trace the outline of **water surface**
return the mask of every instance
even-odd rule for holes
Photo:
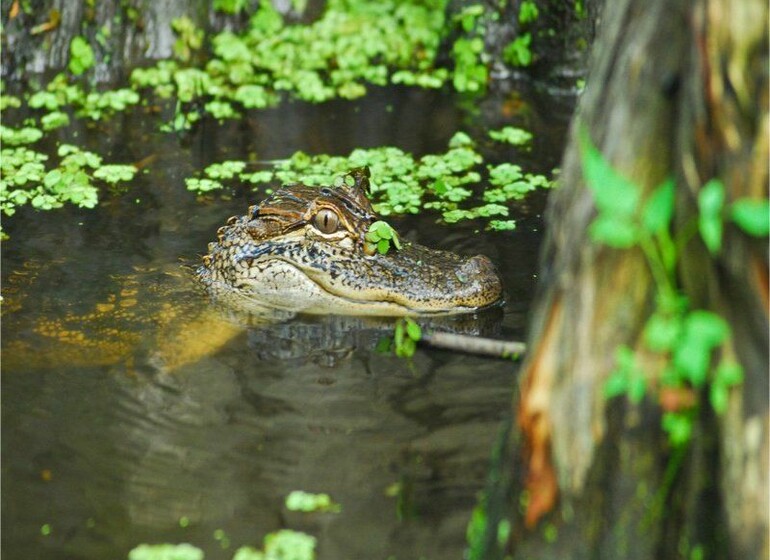
[[[411,363],[374,351],[375,343],[390,329],[391,321],[333,317],[298,317],[278,323],[245,325],[240,319],[213,312],[179,263],[194,263],[227,216],[244,212],[255,196],[241,190],[203,200],[185,191],[183,179],[212,162],[230,158],[277,159],[301,149],[309,153],[348,154],[353,148],[395,145],[416,155],[441,152],[457,129],[476,133],[514,122],[532,129],[536,139],[531,153],[518,155],[528,170],[547,171],[557,165],[570,105],[557,99],[494,95],[469,114],[450,96],[395,88],[378,90],[360,102],[334,102],[320,106],[292,103],[228,124],[206,123],[188,138],[156,133],[157,121],[146,108],[89,128],[81,125],[59,132],[60,139],[108,151],[110,161],[150,163],[129,191],[104,195],[97,210],[22,211],[3,225],[12,238],[3,246],[2,551],[5,559],[120,559],[141,542],[189,542],[205,550],[208,559],[231,558],[237,545],[260,545],[265,533],[286,527],[318,537],[318,558],[461,558],[469,515],[485,482],[492,445],[509,410],[516,369],[515,363],[421,348]],[[521,340],[534,288],[544,195],[536,195],[514,210],[520,226],[510,233],[477,233],[478,224],[440,226],[434,214],[390,220],[407,238],[437,248],[490,256],[503,275],[508,301],[503,309],[456,321],[450,329]],[[284,496],[296,489],[328,493],[342,505],[342,513],[301,514],[283,508]],[[514,155],[509,149],[496,154],[501,161]],[[226,542],[213,536],[222,529]]]

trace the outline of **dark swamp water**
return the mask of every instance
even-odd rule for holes
[[[514,363],[421,348],[411,364],[373,349],[393,322],[336,317],[299,317],[276,324],[246,326],[212,313],[179,264],[196,260],[227,216],[244,212],[257,195],[241,192],[199,200],[185,190],[183,179],[211,162],[257,154],[259,159],[284,158],[295,152],[346,154],[356,147],[397,146],[416,155],[443,152],[452,133],[462,129],[480,138],[484,130],[515,123],[535,133],[533,148],[521,162],[526,170],[546,172],[558,165],[572,100],[545,95],[491,95],[472,117],[449,97],[419,90],[378,89],[359,102],[334,102],[319,106],[291,103],[227,124],[206,123],[187,139],[155,132],[159,120],[138,110],[90,128],[72,127],[60,134],[121,163],[153,158],[128,192],[105,195],[96,210],[68,208],[46,213],[23,211],[3,223],[10,237],[2,249],[3,312],[2,445],[2,551],[4,559],[120,559],[141,542],[188,542],[205,550],[207,559],[229,559],[239,545],[260,546],[264,534],[284,527],[304,531],[318,538],[317,558],[462,558],[469,515],[486,480],[492,447],[509,412],[517,368]],[[476,225],[438,226],[434,214],[390,220],[406,237],[432,247],[490,256],[502,273],[508,298],[504,309],[455,322],[454,329],[521,340],[534,290],[545,197],[537,194],[513,209],[519,228],[508,233],[475,233]],[[286,511],[283,500],[292,489],[328,493],[343,506],[341,513],[303,514]],[[228,539],[229,550],[213,535],[220,529]],[[514,153],[502,150],[499,161]]]

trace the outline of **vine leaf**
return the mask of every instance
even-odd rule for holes
[[[741,229],[750,235],[758,237],[766,237],[770,232],[770,203],[767,199],[761,200],[744,199],[735,200],[730,209],[730,217]]]
[[[701,190],[698,197],[699,212],[698,222],[700,234],[708,250],[713,254],[717,253],[721,247],[722,237],[722,213],[725,195],[723,183],[717,179],[712,179],[705,184]]]

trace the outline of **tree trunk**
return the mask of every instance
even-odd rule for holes
[[[732,338],[721,350],[743,364],[745,384],[732,390],[726,414],[715,416],[705,393],[695,396],[702,403],[689,447],[682,453],[672,452],[660,427],[661,404],[648,394],[639,406],[604,398],[603,387],[615,363],[615,349],[622,344],[641,350],[640,332],[654,305],[654,282],[642,251],[613,249],[593,243],[587,230],[597,212],[582,175],[577,133],[585,130],[615,170],[643,188],[643,197],[668,176],[676,179],[675,231],[696,217],[699,189],[713,177],[725,183],[727,202],[740,198],[768,198],[768,8],[764,0],[653,0],[645,2],[618,0],[606,3],[593,49],[587,89],[581,99],[563,164],[562,185],[549,202],[539,298],[534,309],[517,413],[525,460],[521,489],[526,495],[523,524],[528,530],[514,538],[516,558],[689,558],[705,552],[706,557],[768,558],[768,238],[759,240],[726,223],[721,252],[713,257],[696,235],[687,246],[679,262],[680,283],[693,308],[718,312],[732,327]],[[660,371],[663,358],[648,357],[647,371]],[[548,527],[546,540],[534,527]]]

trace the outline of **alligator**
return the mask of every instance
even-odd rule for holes
[[[415,243],[402,243],[400,249],[393,247],[384,254],[367,241],[366,234],[372,224],[380,220],[369,201],[369,168],[356,168],[340,178],[335,186],[319,187],[296,184],[284,186],[242,216],[233,216],[218,231],[218,240],[210,244],[196,275],[213,299],[238,309],[278,309],[301,313],[391,316],[468,313],[499,303],[502,298],[502,284],[492,262],[482,255],[465,258],[449,252],[430,249]]]

